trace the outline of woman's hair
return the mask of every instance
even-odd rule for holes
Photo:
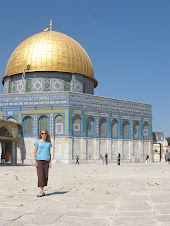
[[[46,134],[47,132],[47,135],[46,140],[51,143],[51,140],[49,132],[46,130],[41,130],[38,138],[41,139],[42,137],[41,133],[44,131]]]

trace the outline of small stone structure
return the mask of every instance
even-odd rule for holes
[[[19,132],[21,129],[21,125],[18,123],[10,121],[0,120],[0,157],[2,152],[3,152],[5,156],[5,159],[7,163],[11,163],[12,165],[16,165],[17,163],[17,147],[19,136],[20,138]]]
[[[165,161],[166,157],[166,154],[167,156],[170,150],[168,145],[168,141],[164,138],[164,133],[162,132],[153,132],[153,158],[154,162],[161,161]]]

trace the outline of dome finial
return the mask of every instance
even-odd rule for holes
[[[52,18],[51,16],[50,25],[50,31],[52,31]]]

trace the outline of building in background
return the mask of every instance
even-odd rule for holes
[[[92,63],[88,55],[81,45],[67,35],[52,30],[52,22],[50,25],[50,31],[47,29],[30,37],[21,43],[14,51],[9,59],[6,69],[6,74],[1,78],[4,85],[4,95],[0,95],[0,118],[4,120],[21,124],[22,128],[21,134],[16,142],[17,150],[12,154],[16,156],[15,163],[33,163],[33,155],[34,143],[42,129],[47,129],[50,133],[52,140],[52,160],[72,163],[78,154],[81,162],[88,163],[96,163],[101,155],[108,151],[108,161],[116,161],[117,153],[121,153],[121,161],[131,161],[133,155],[136,161],[143,161],[148,153],[152,159],[153,142],[152,141],[152,106],[148,104],[111,98],[96,96],[94,94],[94,89],[98,83],[94,76]],[[109,82],[109,75],[102,75],[106,77],[106,82]]]
[[[154,162],[161,161],[165,161],[166,154],[167,156],[169,151],[170,151],[168,146],[168,142],[164,137],[164,133],[162,132],[153,132],[153,158]]]

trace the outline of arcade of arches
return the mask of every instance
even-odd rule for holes
[[[3,154],[4,152],[6,162],[12,165],[16,165],[17,163],[17,144],[19,136],[19,130],[21,129],[21,125],[17,123],[9,121],[1,120],[0,121],[0,156],[2,152]]]

